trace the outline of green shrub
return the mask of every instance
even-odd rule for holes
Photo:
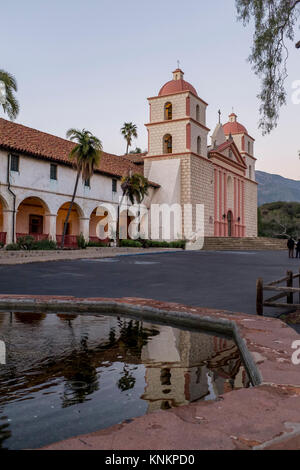
[[[12,243],[5,246],[7,247],[5,249],[9,251],[16,251],[20,250],[20,248],[18,244],[16,243]]]
[[[108,245],[109,244],[104,242],[98,241],[90,241],[87,243],[87,247],[107,247]]]
[[[35,246],[36,242],[33,236],[27,235],[26,236],[20,237],[17,240],[17,244],[21,250],[31,250],[36,249]]]
[[[45,240],[36,241],[33,249],[40,250],[56,250],[57,248],[57,244],[55,241],[47,239],[43,239]]]
[[[170,242],[165,241],[147,240],[140,240],[141,243],[144,248],[174,248],[185,249],[186,241],[184,240],[178,240]]]
[[[129,240],[124,239],[126,240],[120,240],[120,246],[123,247],[137,247],[142,248],[143,246],[141,242],[140,241],[128,239]]]
[[[79,248],[81,249],[85,249],[87,246],[86,240],[85,239],[82,233],[78,236],[77,237],[77,243]]]

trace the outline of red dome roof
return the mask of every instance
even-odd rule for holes
[[[159,96],[163,96],[172,94],[184,91],[190,91],[197,96],[199,96],[198,95],[194,87],[189,83],[182,79],[178,80],[172,80],[168,82],[161,88],[159,92]]]
[[[233,134],[231,135],[237,134],[241,134],[245,133],[248,134],[247,129],[235,119],[238,117],[233,113],[229,117],[231,120],[227,123],[223,125],[223,128],[225,135]]]

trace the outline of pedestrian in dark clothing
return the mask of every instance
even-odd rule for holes
[[[294,249],[295,243],[291,236],[288,240],[287,245],[289,252],[289,258],[294,258]]]
[[[296,258],[300,258],[300,239],[298,239],[298,242],[296,244]]]

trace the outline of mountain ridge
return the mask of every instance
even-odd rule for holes
[[[256,180],[258,183],[258,206],[261,206],[262,204],[274,202],[278,201],[289,202],[300,202],[300,180],[294,180],[283,177],[281,175],[273,174],[257,170],[256,173]]]

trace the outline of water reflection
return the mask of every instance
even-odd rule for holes
[[[166,410],[174,406],[179,406],[199,399],[210,400],[233,389],[250,386],[249,379],[240,357],[238,349],[232,340],[216,336],[132,320],[121,317],[55,314],[0,313],[0,340],[5,341],[7,348],[7,365],[0,365],[0,410],[6,417],[0,425],[0,446],[11,448],[38,447],[47,443],[106,427],[136,416],[160,409]],[[13,425],[9,427],[10,417]]]

